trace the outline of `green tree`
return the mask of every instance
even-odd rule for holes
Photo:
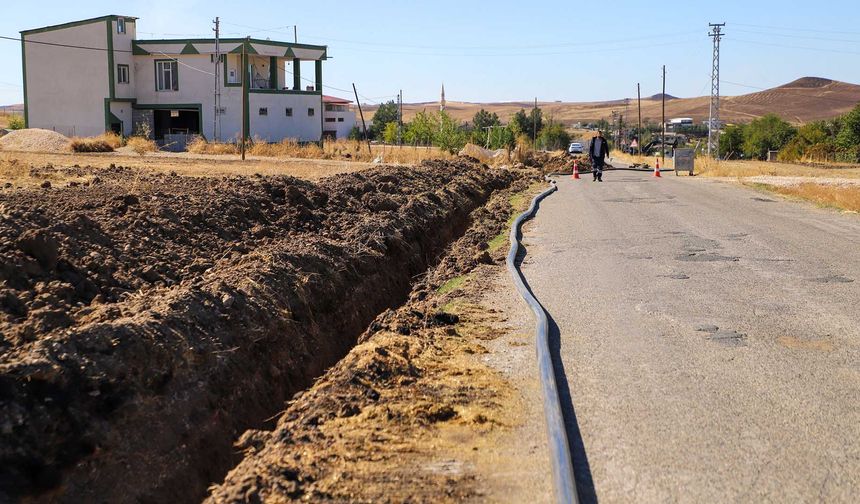
[[[840,130],[836,136],[836,144],[843,149],[851,149],[860,146],[860,104],[849,112],[841,117],[841,126]]]
[[[819,121],[804,125],[797,130],[797,134],[781,149],[778,158],[782,161],[795,161],[803,158],[811,146],[830,143],[830,138],[824,122]]]
[[[559,123],[552,123],[544,128],[538,139],[538,145],[542,148],[548,150],[558,150],[567,149],[568,145],[570,144],[571,138],[565,127]]]
[[[796,130],[791,125],[774,114],[768,114],[760,118],[753,120],[750,124],[745,127],[745,138],[743,146],[744,154],[750,158],[765,159],[769,150],[780,150],[796,134]]]
[[[488,112],[482,108],[477,112],[475,114],[473,118],[472,123],[475,129],[480,130],[491,127],[500,125],[501,123],[497,114]]]
[[[350,140],[362,140],[363,138],[362,131],[359,126],[353,126],[349,133],[348,138]]]
[[[512,149],[516,144],[516,136],[509,126],[503,126],[502,125],[491,127],[489,137],[490,137],[489,148],[492,149]]]
[[[395,121],[387,123],[384,131],[383,132],[383,142],[391,144],[396,144],[398,141],[398,122]]]
[[[438,118],[433,114],[428,114],[425,110],[417,113],[415,117],[409,124],[404,135],[406,143],[414,145],[432,145],[435,131],[438,130]]]
[[[385,130],[387,125],[391,122],[397,122],[399,117],[399,110],[396,102],[392,100],[379,106],[374,115],[372,121],[372,126],[368,132],[371,138],[377,139],[381,139]]]
[[[743,147],[745,135],[743,125],[727,125],[722,131],[719,142],[719,158],[724,159],[731,157],[739,157],[739,154],[743,152]]]
[[[542,112],[540,108],[532,108],[528,115],[523,108],[512,116],[510,123],[511,128],[515,136],[524,135],[531,138],[535,132],[539,135],[543,127]]]
[[[453,154],[463,147],[466,142],[466,135],[461,131],[460,126],[453,118],[444,111],[437,112],[438,122],[438,128],[435,133],[434,138],[434,145]]]

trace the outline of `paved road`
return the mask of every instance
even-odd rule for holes
[[[535,222],[526,229],[524,274],[551,316],[563,375],[560,381],[572,441],[583,502],[856,502],[860,493],[860,218],[772,197],[736,185],[669,175],[657,180],[648,174],[608,171],[602,183],[561,177],[558,192],[543,203]]]

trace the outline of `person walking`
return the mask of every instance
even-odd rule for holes
[[[593,181],[597,181],[602,182],[602,174],[605,162],[605,157],[609,154],[608,143],[604,137],[602,131],[598,130],[597,135],[592,140],[589,147],[589,155],[592,165],[592,170],[594,178]]]

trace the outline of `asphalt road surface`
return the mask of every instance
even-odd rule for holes
[[[664,174],[659,180],[646,173],[606,171],[603,183],[560,177],[558,192],[545,200],[523,239],[528,252],[521,270],[550,315],[562,400],[576,467],[578,488],[582,502],[856,502],[860,495],[860,217],[788,201],[736,185]]]

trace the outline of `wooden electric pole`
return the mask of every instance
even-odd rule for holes
[[[247,138],[249,134],[248,129],[249,120],[248,115],[248,88],[250,76],[250,66],[248,60],[247,52],[248,42],[251,37],[247,37],[242,44],[242,63],[243,67],[242,82],[242,134],[241,159],[245,161]]]
[[[641,158],[642,140],[642,129],[641,106],[641,96],[640,85],[641,84],[637,83],[637,90],[638,112],[638,118],[637,141],[638,153]]]
[[[372,154],[372,151],[369,137],[368,137],[366,125],[363,113],[355,84],[353,82],[353,87],[356,100],[359,110],[362,123],[363,133],[365,140],[366,140],[369,152]]]
[[[661,165],[665,167],[665,146],[666,124],[665,108],[666,94],[666,74],[665,65],[663,65],[662,70],[662,124],[661,147]]]

